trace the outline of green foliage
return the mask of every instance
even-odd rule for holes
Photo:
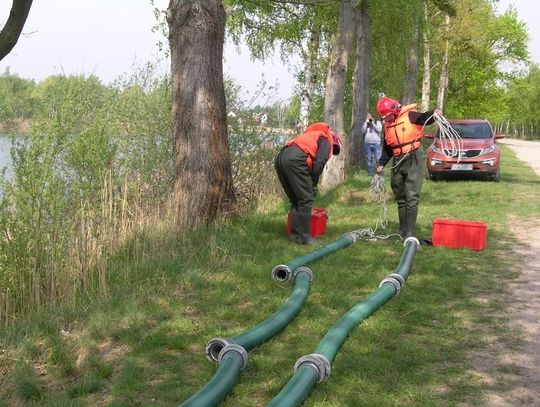
[[[32,93],[35,86],[34,81],[20,78],[15,74],[11,74],[8,68],[0,77],[0,123],[15,119],[28,118],[33,114],[34,101],[32,97]]]
[[[536,139],[540,139],[540,115],[539,106],[537,102],[540,97],[540,68],[536,65],[531,65],[527,74],[510,80],[505,97],[506,108],[499,113],[497,120],[501,125],[501,129],[509,135],[521,137],[528,137]]]
[[[0,233],[7,238],[0,240],[0,251],[5,261],[0,268],[0,278],[4,283],[0,289],[0,321],[4,322],[19,315],[55,302],[73,301],[80,292],[106,291],[106,260],[113,247],[121,243],[121,237],[134,228],[143,213],[159,211],[162,204],[168,200],[172,186],[172,159],[170,135],[170,87],[167,79],[157,77],[149,65],[129,78],[120,79],[115,87],[103,87],[96,78],[54,76],[36,85],[33,94],[37,107],[34,113],[32,134],[28,137],[14,139],[12,151],[12,177],[2,180],[0,208]]]
[[[450,44],[449,81],[444,111],[447,117],[489,117],[496,121],[505,112],[504,95],[504,90],[501,86],[506,82],[508,76],[504,72],[503,67],[527,59],[526,41],[527,37],[525,26],[518,21],[515,11],[510,10],[501,16],[496,15],[491,4],[486,1],[461,0],[457,3],[457,15],[451,22],[449,37]],[[438,81],[438,75],[434,79]]]
[[[383,94],[396,98],[400,98],[402,94],[405,75],[405,59],[411,46],[413,27],[418,24],[418,16],[423,14],[422,2],[412,2],[405,0],[381,0],[370,3],[371,29],[371,55],[370,88],[374,96],[369,106],[375,106],[376,100]]]

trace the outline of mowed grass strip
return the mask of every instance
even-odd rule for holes
[[[218,367],[207,361],[203,350],[209,338],[233,336],[263,321],[286,301],[294,284],[271,281],[271,268],[306,253],[310,248],[290,244],[284,234],[286,205],[278,197],[267,199],[244,218],[220,222],[182,238],[172,231],[149,232],[137,246],[145,261],[132,261],[134,249],[127,244],[110,262],[111,276],[108,296],[82,297],[76,307],[44,310],[0,332],[0,405],[65,406],[126,406],[139,405],[172,406],[190,397],[210,379]],[[483,405],[486,387],[471,360],[485,350],[494,337],[511,347],[519,346],[519,333],[506,331],[505,301],[509,300],[507,284],[518,275],[512,268],[519,261],[510,252],[515,243],[509,219],[524,221],[540,217],[540,179],[503,145],[501,181],[424,181],[417,231],[418,237],[430,237],[433,219],[448,218],[485,222],[488,226],[487,247],[481,251],[424,246],[417,252],[405,290],[353,330],[334,361],[330,378],[316,387],[304,404],[308,406],[422,406]],[[265,406],[282,388],[293,374],[293,365],[300,356],[313,352],[321,339],[338,318],[376,289],[380,281],[396,268],[403,250],[401,241],[392,240],[360,241],[311,265],[315,276],[306,304],[295,320],[279,335],[250,352],[248,365],[224,406]],[[328,231],[321,241],[328,244],[348,231],[375,226],[381,207],[368,196],[369,179],[363,172],[351,175],[345,184],[318,198],[315,205],[329,209]],[[391,233],[397,230],[395,202],[388,191],[388,228],[377,233]]]

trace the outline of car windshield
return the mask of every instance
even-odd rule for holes
[[[490,126],[487,122],[479,123],[452,123],[451,125],[454,130],[459,134],[461,138],[468,139],[487,139],[493,137],[492,131]]]

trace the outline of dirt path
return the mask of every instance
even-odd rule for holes
[[[486,405],[498,407],[515,406],[540,406],[540,220],[520,225],[516,219],[511,220],[517,238],[521,243],[514,250],[522,261],[517,265],[520,275],[509,287],[511,298],[506,310],[509,318],[508,330],[520,336],[519,346],[510,348],[495,340],[490,346],[489,355],[482,355],[482,362],[476,366],[479,374],[490,389]],[[500,142],[506,145],[515,152],[519,159],[529,164],[540,177],[540,142],[535,142],[511,139],[504,139]]]

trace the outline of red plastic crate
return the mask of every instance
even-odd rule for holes
[[[435,219],[433,222],[432,242],[434,246],[442,246],[452,248],[468,248],[474,250],[481,250],[485,247],[487,239],[487,224],[481,222],[446,219]]]
[[[312,211],[311,222],[310,233],[313,238],[323,235],[326,231],[328,215],[327,214],[327,209],[323,208],[313,208]],[[287,218],[286,232],[289,234],[291,233],[291,224],[290,226],[291,218],[289,211]]]

